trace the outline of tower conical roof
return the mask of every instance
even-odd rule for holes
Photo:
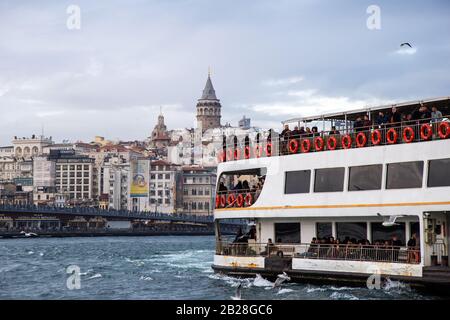
[[[208,75],[208,77],[202,96],[200,100],[218,100],[216,96],[214,88],[211,80],[210,75]]]

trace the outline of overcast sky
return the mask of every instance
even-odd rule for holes
[[[252,119],[252,124],[260,127],[281,126],[279,121],[296,116],[381,104],[390,102],[450,95],[450,1],[436,1],[281,1],[184,0],[156,1],[140,0],[106,1],[0,1],[0,145],[8,145],[13,136],[29,136],[42,130],[57,141],[64,139],[91,141],[96,134],[111,139],[133,140],[146,138],[152,130],[161,105],[169,129],[195,126],[195,106],[205,83],[209,65],[217,95],[222,103],[222,121],[235,125],[244,114]],[[67,6],[77,4],[81,10],[81,28],[76,31],[67,29]],[[381,8],[381,30],[369,30],[365,21],[371,16],[365,11],[373,3]],[[411,42],[413,49],[400,48],[401,42]]]

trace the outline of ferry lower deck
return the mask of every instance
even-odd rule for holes
[[[351,285],[376,286],[378,282],[388,278],[410,284],[414,286],[430,289],[450,289],[450,269],[448,259],[449,228],[447,222],[450,216],[450,212],[429,212],[422,218],[413,215],[399,218],[393,226],[387,227],[383,225],[384,218],[378,216],[372,217],[301,218],[265,219],[251,219],[248,231],[233,238],[220,235],[220,220],[217,221],[216,231],[219,235],[216,246],[213,269],[217,272],[239,277],[246,277],[258,274],[269,279],[274,279],[283,272],[287,273],[292,281],[314,283],[337,283]],[[420,240],[422,223],[433,223],[433,228],[439,233],[433,242]],[[410,239],[414,236],[417,244],[411,247]]]

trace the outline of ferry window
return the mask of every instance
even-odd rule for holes
[[[343,191],[345,168],[337,168],[315,169],[315,175],[314,192],[334,192]]]
[[[398,225],[387,227],[383,226],[382,223],[371,223],[372,231],[372,244],[378,243],[383,245],[387,241],[391,242],[395,235],[399,241],[400,240],[403,246],[406,242],[405,227],[405,223],[398,223]]]
[[[332,237],[332,223],[317,223],[316,226],[316,235],[318,239],[321,239],[328,238]]]
[[[368,165],[366,166],[357,166],[349,168],[349,183],[348,190],[351,191],[374,190],[378,190],[381,189],[382,173],[382,165]]]
[[[450,186],[450,159],[441,159],[437,160],[433,160],[429,161],[429,167],[427,187],[433,187]]]
[[[337,233],[337,239],[339,239],[341,243],[345,243],[349,241],[354,242],[367,239],[367,224],[364,222],[349,223],[347,222],[340,222],[336,223]]]
[[[308,193],[309,193],[310,189],[310,182],[311,170],[302,170],[300,171],[290,171],[285,173],[285,194]]]
[[[423,167],[424,164],[423,161],[417,161],[415,162],[410,162],[394,163],[388,164],[387,169],[387,179],[386,188],[389,189],[416,188],[422,187]]]
[[[275,237],[276,243],[300,243],[300,223],[276,223],[274,224],[275,228]]]

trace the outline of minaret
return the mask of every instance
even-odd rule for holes
[[[197,128],[204,132],[209,129],[213,128],[217,128],[221,127],[220,121],[221,117],[221,106],[220,101],[221,100],[217,99],[210,75],[210,71],[208,71],[208,76],[204,90],[201,97],[198,101],[196,108],[197,108]]]

